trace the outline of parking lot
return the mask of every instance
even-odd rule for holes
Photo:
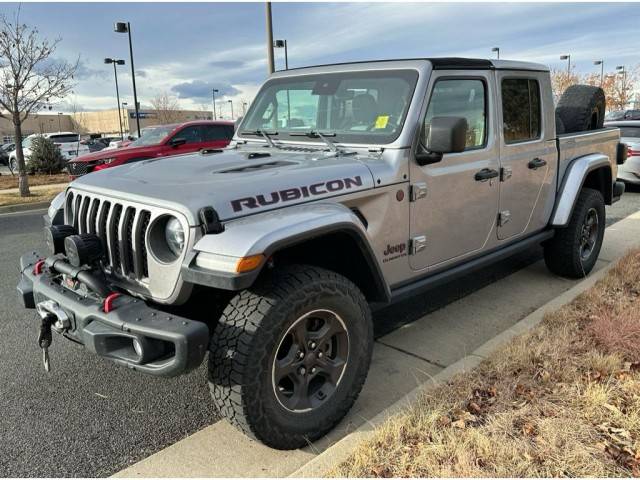
[[[42,366],[40,352],[36,344],[37,324],[34,313],[23,309],[15,289],[18,278],[17,258],[27,249],[42,249],[41,230],[43,211],[0,215],[0,308],[4,315],[0,327],[0,381],[3,385],[0,407],[3,414],[0,418],[0,475],[5,476],[103,476],[112,474],[215,422],[216,416],[210,402],[204,366],[186,376],[170,380],[158,379],[132,372],[86,353],[81,347],[55,337],[51,351],[52,373],[46,374]],[[536,249],[519,255],[468,277],[463,281],[441,287],[428,294],[376,312],[376,336],[381,336],[471,293],[540,259],[540,251]],[[636,189],[624,195],[621,201],[608,209],[608,225],[640,209],[640,194]]]

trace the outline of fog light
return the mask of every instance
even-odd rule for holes
[[[53,255],[65,252],[64,241],[66,237],[77,234],[76,230],[73,226],[65,225],[59,225],[55,226],[44,227],[44,236],[45,242],[49,250]]]
[[[72,266],[79,267],[85,265],[90,265],[104,256],[102,241],[96,234],[81,234],[79,235],[72,235],[65,238],[64,242],[65,252],[69,262]]]
[[[135,338],[133,338],[133,347],[135,352],[138,356],[140,358],[144,357],[143,356],[143,349],[142,344],[139,339]]]

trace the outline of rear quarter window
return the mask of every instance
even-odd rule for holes
[[[74,143],[78,141],[78,136],[76,135],[52,135],[48,138],[51,140],[55,143]]]

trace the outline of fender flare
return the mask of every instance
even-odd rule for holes
[[[205,235],[194,246],[184,260],[182,270],[184,280],[227,290],[237,290],[249,288],[260,274],[261,268],[246,274],[229,274],[221,272],[207,271],[196,266],[194,261],[198,253],[203,252],[241,258],[261,254],[268,258],[278,251],[327,234],[336,233],[347,233],[355,240],[370,270],[378,297],[383,300],[391,299],[390,290],[384,278],[378,261],[371,247],[366,229],[356,214],[342,204],[332,203],[316,203],[307,205],[300,205],[254,215],[227,222],[222,233]]]
[[[568,224],[579,194],[589,173],[600,168],[607,168],[611,170],[611,163],[609,157],[603,154],[595,153],[576,158],[570,165],[565,173],[561,187],[556,197],[556,205],[551,217],[550,225],[554,227],[563,227]]]

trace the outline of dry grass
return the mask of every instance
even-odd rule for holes
[[[46,185],[69,182],[69,175],[65,173],[64,174],[48,175],[31,175],[27,178],[30,186]],[[18,175],[0,175],[0,190],[9,189],[18,187]]]
[[[57,187],[45,188],[31,191],[31,195],[27,197],[23,197],[18,193],[3,193],[0,189],[0,207],[5,206],[23,204],[27,204],[48,201],[52,200],[58,193],[64,190],[65,186],[61,186]]]
[[[587,477],[640,475],[640,283],[640,250],[629,254],[595,286],[558,311],[546,316],[544,321],[532,331],[515,339],[472,371],[455,377],[447,384],[428,391],[407,411],[388,420],[344,462],[328,475],[334,476],[383,477],[543,477],[572,476]]]

